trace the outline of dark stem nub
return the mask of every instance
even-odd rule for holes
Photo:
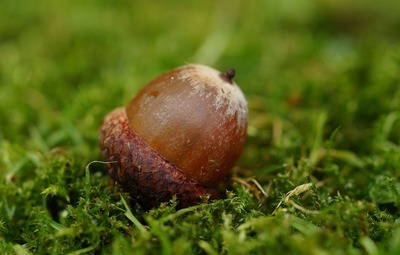
[[[235,73],[236,72],[234,68],[230,68],[226,71],[225,76],[229,79],[227,80],[232,81],[233,77],[234,79]]]

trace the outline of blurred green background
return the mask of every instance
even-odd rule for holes
[[[188,63],[206,64],[222,71],[232,67],[236,69],[235,79],[249,101],[250,117],[246,147],[233,176],[245,177],[254,176],[269,195],[259,201],[244,191],[234,193],[242,205],[227,207],[217,204],[209,215],[231,213],[235,226],[227,239],[221,240],[226,222],[201,225],[194,213],[191,225],[182,220],[164,234],[179,248],[189,239],[197,250],[205,251],[210,248],[185,232],[189,227],[194,234],[215,226],[215,231],[204,234],[217,251],[229,251],[229,246],[244,249],[243,255],[253,249],[237,242],[244,234],[234,229],[248,219],[255,232],[249,232],[247,238],[284,250],[289,246],[294,254],[309,254],[305,241],[317,251],[340,251],[345,255],[350,247],[363,247],[367,254],[372,254],[368,248],[379,249],[383,254],[391,244],[400,250],[400,240],[390,238],[400,233],[399,220],[400,200],[400,1],[348,0],[297,1],[293,0],[149,1],[109,1],[103,0],[71,1],[67,0],[45,1],[0,0],[0,213],[0,238],[4,243],[48,247],[59,245],[62,251],[71,251],[88,246],[98,250],[114,241],[149,248],[147,239],[134,231],[137,243],[132,242],[122,228],[128,224],[120,209],[102,205],[120,199],[111,197],[107,177],[102,165],[91,166],[93,187],[101,187],[94,194],[96,201],[85,201],[84,167],[93,160],[101,160],[97,142],[98,128],[105,115],[115,107],[125,105],[138,90],[159,74]],[[258,217],[272,214],[285,193],[306,182],[312,182],[317,191],[297,203],[326,213],[313,217],[288,205],[282,215],[300,218]],[[93,208],[100,207],[118,219],[119,228],[109,228],[115,222],[107,217],[91,225],[88,220],[105,214],[86,215],[88,203]],[[56,236],[60,227],[57,222],[64,227],[89,225],[90,231],[74,234],[71,242]],[[292,237],[293,228],[314,238]],[[40,223],[42,234],[37,235],[32,221]],[[372,243],[389,240],[381,249]],[[273,227],[264,230],[264,219]],[[366,228],[354,218],[366,220]],[[317,225],[321,232],[311,232]],[[279,240],[287,240],[284,247]]]
[[[339,1],[176,1],[28,1],[2,0],[0,11],[0,115],[1,121],[0,138],[46,150],[58,146],[83,152],[92,157],[97,134],[96,129],[104,114],[116,106],[125,104],[137,90],[159,74],[186,63],[208,64],[222,71],[232,66],[238,70],[236,80],[247,96],[250,104],[252,121],[259,120],[257,114],[279,116],[296,125],[300,133],[309,131],[314,111],[326,111],[329,125],[327,134],[339,126],[344,127],[343,147],[362,149],[365,137],[358,137],[382,114],[400,108],[399,69],[400,52],[399,48],[400,28],[398,0],[379,3],[371,0]],[[249,135],[257,135],[264,128],[263,124],[252,122]]]

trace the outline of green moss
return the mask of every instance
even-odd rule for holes
[[[398,254],[400,250],[400,87],[399,4],[393,0],[380,3],[373,1],[313,1],[298,3],[291,1],[223,1],[206,3],[182,1],[161,2],[87,1],[83,3],[37,1],[3,0],[0,11],[0,254],[300,254]],[[97,141],[98,128],[105,114],[115,107],[123,105],[147,82],[159,74],[188,62],[199,62],[224,70],[235,66],[237,73],[235,79],[248,97],[250,112],[248,137],[243,155],[226,181],[228,189],[223,199],[179,210],[175,199],[146,212],[113,186],[102,164]]]

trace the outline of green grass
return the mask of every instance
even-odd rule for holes
[[[400,254],[400,22],[398,1],[346,0],[300,1],[130,1],[44,1],[0,0],[0,254],[144,254],[303,254]],[[180,210],[175,209],[176,200],[146,212],[136,205],[128,206],[128,197],[114,188],[102,164],[97,141],[98,128],[104,116],[115,107],[125,104],[147,82],[161,73],[186,63],[202,63],[223,70],[234,66],[237,71],[236,80],[249,100],[250,116],[247,142],[243,155],[227,180],[226,198]]]

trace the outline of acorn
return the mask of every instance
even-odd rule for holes
[[[149,83],[124,107],[117,108],[106,116],[100,128],[100,144],[102,155],[107,164],[108,173],[122,191],[129,193],[132,200],[137,202],[145,208],[151,208],[169,200],[176,194],[179,208],[186,207],[201,202],[201,198],[208,195],[211,200],[218,197],[217,187],[222,182],[234,165],[241,153],[245,142],[248,117],[247,102],[241,90],[233,80],[235,73],[234,68],[222,73],[210,67],[191,63],[161,75]]]

